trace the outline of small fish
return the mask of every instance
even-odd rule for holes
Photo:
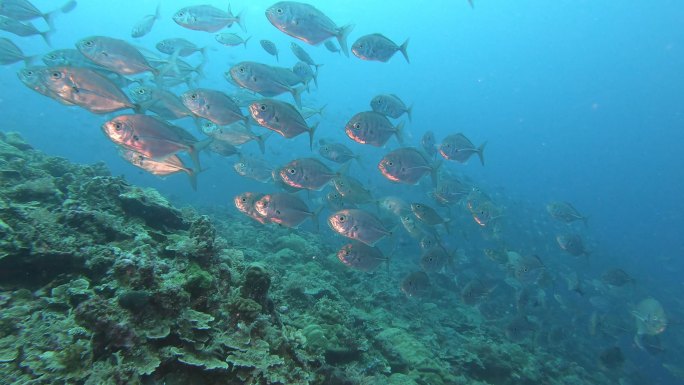
[[[441,205],[445,205],[445,206],[457,204],[470,194],[473,188],[456,177],[443,174],[438,179],[437,185],[430,195]]]
[[[139,85],[134,87],[130,90],[130,94],[133,100],[140,105],[144,106],[146,111],[151,111],[158,115],[162,118],[168,120],[174,120],[186,117],[194,117],[194,114],[185,106],[177,95],[167,90],[160,88],[151,87],[143,85]]]
[[[251,38],[251,36],[244,39],[240,36],[236,34],[232,33],[225,32],[221,33],[215,35],[215,40],[219,43],[223,45],[231,47],[240,45],[244,45],[245,48],[247,48],[247,43]]]
[[[316,64],[309,54],[300,46],[296,43],[292,41],[290,47],[294,55],[302,62],[306,63],[307,65],[315,67],[317,71],[322,64]]]
[[[77,4],[75,0],[71,0],[67,2],[62,6],[56,10],[44,13],[39,10],[28,0],[2,0],[0,3],[0,15],[5,16],[20,21],[27,21],[42,17],[52,30],[53,26],[53,17],[59,13],[67,13],[74,9]]]
[[[370,203],[374,201],[371,191],[365,188],[361,182],[350,176],[339,175],[332,178],[332,182],[335,188],[345,202],[352,204],[359,204]]]
[[[389,261],[387,257],[385,257],[380,249],[376,247],[356,242],[358,243],[350,243],[341,247],[337,253],[338,259],[347,266],[364,272],[369,272],[374,270],[383,262]]]
[[[408,63],[410,63],[407,51],[407,47],[409,42],[409,38],[400,46],[397,45],[392,41],[383,35],[378,33],[361,36],[352,46],[352,51],[354,55],[363,60],[386,62],[398,51],[402,53]]]
[[[340,143],[329,141],[324,139],[320,139],[318,151],[321,156],[326,159],[336,163],[344,163],[348,162],[353,159],[359,160],[359,156],[354,154],[346,145]]]
[[[289,69],[281,69],[264,64],[253,62],[241,62],[230,68],[226,75],[241,87],[251,90],[267,97],[272,97],[287,92],[291,93],[297,106],[301,106],[301,93],[305,87],[294,87],[293,80],[298,83],[302,80]]]
[[[141,114],[133,114],[131,115],[120,115],[102,125],[102,129],[108,138],[123,148],[137,152],[149,159],[161,160],[180,151],[186,151],[192,159],[196,170],[201,170],[198,153],[201,149],[210,143],[210,141],[199,142],[189,133],[183,129],[155,117]]]
[[[316,190],[321,190],[331,179],[340,174],[333,171],[323,163],[317,159],[313,158],[300,158],[290,162],[278,170],[278,175],[283,182],[288,185],[299,189]]]
[[[154,23],[160,18],[160,3],[158,3],[154,15],[145,15],[142,19],[135,23],[131,31],[131,38],[138,38],[142,37],[146,35],[150,32],[153,27]]]
[[[425,152],[429,156],[434,158],[437,153],[436,140],[433,131],[426,131],[421,138],[421,147]]]
[[[340,53],[340,50],[335,44],[332,40],[326,40],[324,44],[325,48],[329,51],[333,53]]]
[[[437,245],[427,250],[421,255],[420,262],[421,269],[427,273],[437,273],[443,270],[450,261],[451,257],[447,251],[440,245]]]
[[[344,208],[348,207],[353,208],[353,206],[349,206],[343,199],[341,195],[335,190],[331,190],[326,195],[326,201],[328,208],[332,211],[338,211]]]
[[[464,164],[473,154],[477,154],[480,159],[481,164],[484,166],[484,159],[483,152],[487,142],[485,142],[476,149],[473,143],[461,133],[450,135],[443,140],[438,149],[440,154],[447,160],[453,160]]]
[[[506,337],[513,341],[517,342],[525,339],[531,336],[537,329],[535,324],[530,321],[526,316],[522,315],[515,316],[506,326],[505,331]]]
[[[632,314],[635,318],[636,322],[637,332],[634,338],[634,341],[637,346],[643,350],[645,349],[644,345],[642,341],[644,336],[653,336],[663,333],[667,327],[668,321],[666,314],[660,302],[653,298],[649,297],[641,301],[632,312]]]
[[[403,101],[397,96],[393,94],[383,94],[375,96],[371,101],[370,105],[373,111],[377,112],[389,117],[396,119],[405,113],[406,113],[410,122],[412,119],[412,106],[407,107]]]
[[[278,51],[277,46],[273,42],[269,40],[263,39],[264,40],[260,40],[260,44],[265,51],[269,54],[276,57],[277,61],[279,61],[278,55]]]
[[[347,25],[339,28],[330,18],[312,5],[293,1],[281,1],[273,5],[266,10],[266,16],[270,23],[284,33],[312,45],[317,45],[332,37],[336,37],[341,48],[345,55],[348,56],[347,37],[353,29],[355,25]]]
[[[180,158],[176,155],[172,155],[161,160],[154,160],[134,151],[128,150],[123,150],[121,154],[123,158],[133,165],[142,169],[154,175],[163,177],[181,172],[186,173],[189,177],[192,188],[196,191],[197,189],[197,173],[192,169],[185,166]]]
[[[419,243],[421,250],[426,251],[438,246],[442,248],[440,240],[438,236],[433,234],[426,234],[421,238]]]
[[[415,185],[425,174],[431,174],[433,182],[436,186],[437,180],[437,174],[440,164],[430,164],[423,154],[414,148],[408,147],[404,147],[390,152],[379,161],[378,168],[384,177],[393,182]]]
[[[267,218],[263,216],[257,211],[255,207],[255,203],[265,195],[261,193],[251,192],[245,192],[234,197],[234,204],[237,209],[244,214],[258,222],[264,224],[268,222]]]
[[[367,144],[378,147],[384,146],[391,136],[395,135],[400,143],[403,143],[402,132],[404,121],[400,122],[396,127],[389,121],[387,117],[379,113],[373,111],[359,112],[349,120],[345,127],[345,131],[348,137],[360,144]]]
[[[475,278],[466,284],[461,291],[460,295],[462,302],[470,306],[473,306],[479,303],[489,296],[496,287],[496,285],[491,285],[485,284],[481,279]]]
[[[579,220],[583,221],[586,226],[588,218],[580,214],[574,207],[571,203],[565,202],[552,202],[546,205],[546,209],[550,216],[555,219],[562,222],[566,223],[570,223]]]
[[[210,151],[225,157],[229,157],[235,155],[242,155],[239,149],[230,143],[219,140],[214,140],[208,145],[207,149]]]
[[[370,246],[374,246],[379,241],[391,233],[382,223],[378,218],[371,214],[360,209],[344,209],[334,213],[328,217],[328,225],[336,232],[342,236],[362,242]]]
[[[239,108],[229,96],[220,91],[202,88],[198,88],[189,90],[183,93],[180,98],[184,105],[197,116],[207,119],[218,125],[227,125],[238,121],[242,121],[248,124],[248,117],[244,116]]]
[[[236,22],[244,32],[245,29],[241,14],[236,16],[232,13],[230,4],[226,12],[211,5],[197,5],[182,8],[173,15],[173,20],[179,25],[185,28],[193,30],[209,32],[216,32],[224,28],[230,27]]]
[[[208,120],[201,123],[200,129],[203,133],[213,138],[230,144],[234,146],[238,146],[252,141],[256,141],[262,154],[265,153],[265,142],[269,135],[256,135],[245,123],[240,121],[224,126],[217,125],[217,124]]]
[[[425,204],[421,203],[411,203],[411,209],[413,213],[418,219],[427,224],[431,226],[443,225],[448,234],[450,230],[448,224],[450,220],[445,219],[441,216],[431,207]]]
[[[577,234],[561,234],[556,237],[557,242],[561,249],[565,251],[574,256],[589,255],[589,253],[586,249],[583,242],[582,238]]]
[[[32,60],[33,60],[34,56],[26,56],[19,47],[10,40],[6,38],[0,38],[0,65],[7,65],[22,61],[24,61],[25,65],[29,65]]]
[[[604,283],[612,286],[621,287],[629,283],[634,283],[637,281],[622,269],[617,268],[609,270],[602,274],[601,279]]]
[[[188,40],[183,38],[170,38],[159,41],[155,46],[159,52],[169,55],[174,55],[182,57],[187,57],[197,52],[201,53],[204,58],[206,54],[207,47],[200,48],[195,44]]]
[[[0,29],[18,36],[24,37],[36,35],[40,35],[49,47],[51,45],[49,37],[55,31],[51,30],[43,31],[39,31],[33,24],[29,22],[25,23],[5,16],[0,15]]]
[[[514,274],[517,280],[523,283],[535,283],[540,277],[545,267],[540,258],[536,255],[531,255],[527,256],[523,256],[514,261],[513,262]]]
[[[410,212],[410,205],[405,201],[401,198],[397,196],[388,196],[380,199],[378,204],[380,209],[384,211],[392,214],[399,217],[404,215]]]
[[[92,36],[81,40],[76,43],[76,47],[82,54],[95,63],[111,71],[124,75],[132,75],[147,72],[152,72],[156,76],[161,72],[151,65],[137,48],[123,40],[102,36]]]
[[[299,110],[302,115],[305,119],[308,119],[316,115],[323,116],[323,112],[325,108],[327,105],[323,106],[319,108],[315,108],[306,106],[304,106],[300,109]]]
[[[401,215],[400,217],[400,221],[403,227],[411,237],[415,239],[420,240],[429,235],[436,237],[438,235],[434,228],[426,225],[422,222],[418,221],[412,213],[408,212]]]
[[[301,224],[306,219],[311,218],[317,230],[318,224],[317,212],[311,212],[305,202],[296,196],[286,193],[275,193],[265,195],[255,202],[254,206],[257,211],[270,222],[278,224],[290,228],[295,228]]]
[[[137,110],[138,106],[130,101],[124,92],[114,83],[109,79],[90,69],[66,66],[34,68],[33,71],[37,71],[41,83],[49,92],[48,96],[55,97],[86,109],[95,114],[104,114],[128,108]]]
[[[309,65],[301,61],[299,61],[293,66],[292,71],[294,73],[300,78],[302,83],[306,85],[308,90],[308,84],[312,79],[317,88],[318,87],[317,80],[317,72],[318,71],[314,72]]]
[[[263,159],[248,157],[241,157],[240,160],[233,164],[233,169],[241,176],[245,177],[264,183],[272,181],[272,173],[274,171],[269,162]]]
[[[425,272],[421,271],[417,271],[409,274],[402,281],[400,287],[401,291],[408,297],[422,296],[426,294],[431,285],[428,276]]]
[[[313,139],[318,123],[309,126],[305,119],[297,109],[291,104],[273,99],[263,99],[254,102],[248,107],[252,118],[261,126],[276,132],[286,138],[293,138],[307,131],[309,135],[310,148],[313,148]]]

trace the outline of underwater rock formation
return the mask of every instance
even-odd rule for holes
[[[500,332],[482,325],[471,308],[452,305],[449,313],[436,311],[441,305],[405,298],[396,287],[388,290],[384,273],[373,276],[344,269],[335,258],[336,247],[318,235],[276,227],[257,226],[241,218],[227,218],[225,208],[201,214],[191,209],[177,209],[156,191],[132,186],[121,178],[111,176],[103,165],[80,166],[35,151],[16,134],[1,134],[0,139],[0,315],[0,383],[5,384],[251,384],[342,384],[346,385],[395,384],[526,384],[541,383],[556,384],[611,383],[597,375],[591,376],[578,365],[557,365],[558,360],[540,348],[502,342]]]

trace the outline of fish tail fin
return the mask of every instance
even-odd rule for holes
[[[354,24],[349,24],[338,29],[336,36],[341,50],[345,55],[347,57],[349,57],[348,47],[347,43],[347,39],[350,33],[351,33],[355,26]]]
[[[304,86],[299,87],[291,88],[290,91],[292,94],[296,104],[299,109],[301,109],[302,105],[301,100],[301,96],[302,92],[306,89]]]
[[[451,230],[450,225],[451,219],[448,219],[443,222],[443,225],[447,234],[451,234]]]
[[[63,13],[67,13],[71,11],[76,7],[77,3],[75,0],[70,0],[59,8],[44,14],[42,16],[45,21],[50,29],[54,29],[54,17],[58,14]]]
[[[317,89],[318,89],[318,84],[317,80],[319,69],[319,67],[323,65],[324,64],[319,64],[315,65],[315,70],[313,74],[313,77],[314,83]]]
[[[309,139],[310,145],[310,149],[313,149],[314,135],[315,132],[319,124],[319,122],[315,122],[309,129],[309,134],[310,138]]]
[[[482,165],[483,166],[485,165],[484,156],[484,150],[487,144],[487,142],[485,142],[479,146],[477,150],[477,153],[479,158]]]
[[[208,146],[213,142],[213,138],[208,138],[190,146],[188,153],[192,160],[195,169],[201,170],[201,167],[199,157],[199,152]]]
[[[202,60],[203,62],[207,60],[206,58],[207,52],[209,48],[209,46],[206,46],[199,49],[199,51],[202,56]]]
[[[395,135],[397,138],[400,144],[404,145],[404,135],[403,130],[406,122],[402,121],[395,127]]]
[[[409,106],[406,111],[408,118],[409,122],[412,122],[412,114],[413,104]]]
[[[340,176],[343,175],[347,175],[351,166],[351,162],[347,162],[343,164],[337,172],[336,175]]]
[[[581,218],[586,228],[587,226],[588,228],[588,221],[589,217],[587,216],[582,216]]]
[[[323,112],[324,110],[327,106],[327,104],[325,104],[316,111],[318,115],[323,116]]]
[[[25,66],[31,66],[34,61],[40,57],[40,55],[34,55],[30,56],[24,56],[23,59]]]
[[[247,47],[247,42],[253,37],[251,36],[247,37],[243,42],[243,44],[246,50]]]
[[[244,22],[244,10],[240,12],[235,17],[235,21],[239,26],[243,32],[247,32]],[[229,7],[229,13],[230,11],[230,5]]]
[[[200,79],[204,79],[206,77],[205,74],[204,69],[207,63],[207,61],[203,55],[203,60],[195,67],[193,68],[192,72],[195,72]]]
[[[321,205],[315,210],[311,213],[311,217],[314,228],[316,232],[319,232],[320,227],[319,224],[319,220],[320,214],[322,210],[324,207],[324,205]]]
[[[469,6],[470,4],[471,9],[474,9],[474,4],[473,0],[468,0]]]
[[[55,29],[51,28],[43,32],[39,32],[39,33],[45,42],[49,47],[52,47],[51,40],[50,41],[51,36],[55,31]]]
[[[265,154],[265,144],[266,140],[271,136],[269,135],[257,135],[255,139],[257,142],[261,154]]]
[[[360,167],[361,169],[365,169],[365,167],[361,159],[361,156],[359,155],[354,155],[353,157],[356,161]]]
[[[157,5],[155,9],[154,19],[155,21],[160,19],[161,17],[160,9],[161,7],[161,0]]]
[[[410,39],[407,38],[405,42],[399,47],[399,50],[403,55],[408,63],[410,63],[409,57],[407,51],[407,47]]]
[[[193,191],[197,191],[197,175],[198,173],[192,168],[187,168],[183,170],[187,173],[187,174]]]

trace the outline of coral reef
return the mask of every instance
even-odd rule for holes
[[[552,352],[506,341],[498,329],[487,328],[472,309],[456,304],[449,313],[436,311],[448,302],[446,288],[433,302],[406,299],[395,286],[382,286],[388,278],[379,272],[375,276],[345,269],[335,258],[335,248],[318,235],[281,228],[260,226],[239,218],[227,217],[223,208],[203,212],[176,208],[155,191],[129,185],[125,180],[110,175],[103,165],[81,166],[36,152],[16,134],[0,134],[0,324],[0,384],[287,384],[401,385],[474,384],[536,384],[611,383],[599,375],[590,375],[579,365],[559,363]]]

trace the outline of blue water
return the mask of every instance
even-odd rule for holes
[[[312,1],[339,24],[356,24],[348,45],[363,34],[381,32],[399,44],[409,37],[410,65],[398,54],[387,63],[366,62],[300,43],[321,66],[318,89],[304,96],[304,105],[328,105],[316,136],[333,138],[348,144],[372,165],[397,142],[391,139],[387,149],[364,148],[347,140],[342,127],[354,113],[369,109],[368,101],[378,93],[395,93],[413,106],[413,122],[407,126],[408,142],[416,145],[424,131],[433,130],[439,140],[450,133],[463,132],[477,145],[487,140],[485,168],[474,159],[466,165],[451,163],[444,166],[463,173],[496,194],[509,211],[507,221],[525,226],[535,217],[545,217],[544,204],[556,200],[570,201],[589,218],[588,240],[594,267],[622,267],[638,277],[645,294],[659,298],[673,319],[680,318],[684,243],[684,160],[681,149],[684,138],[684,2],[673,0],[639,1],[560,0],[556,1],[476,1],[472,10],[465,0],[375,2],[351,0],[343,2]],[[115,175],[123,175],[132,183],[156,188],[182,203],[229,206],[233,196],[244,191],[263,189],[263,185],[238,177],[231,168],[232,161],[205,155],[201,159],[207,170],[199,176],[199,191],[193,192],[184,176],[178,175],[161,180],[126,163],[98,127],[109,117],[93,115],[82,109],[66,107],[24,87],[15,76],[22,64],[0,67],[1,130],[20,132],[31,144],[49,154],[84,163],[105,162]],[[203,86],[231,91],[222,74],[229,66],[245,59],[276,64],[257,42],[268,38],[280,46],[280,65],[292,65],[296,62],[287,45],[293,40],[270,25],[262,13],[273,1],[254,0],[231,3],[235,12],[243,10],[250,40],[248,47],[225,48],[214,41],[213,34],[185,30],[171,20],[172,12],[189,3],[175,0],[162,3],[162,18],[148,35],[133,42],[150,49],[162,38],[181,37],[211,48]],[[74,12],[57,17],[52,48],[71,48],[76,41],[91,34],[128,39],[131,26],[145,14],[153,13],[157,1],[125,1],[109,2],[81,0]],[[267,141],[268,155],[277,164],[308,153],[306,135],[290,141],[275,135]],[[371,166],[361,179],[387,194],[399,191],[422,194],[420,189],[390,184]],[[50,50],[40,38],[19,38],[3,32],[29,55],[42,55]],[[34,1],[40,9],[52,9],[58,1]],[[249,143],[243,152],[258,154],[255,144]],[[179,124],[192,130],[192,121],[183,119]],[[647,370],[658,371],[657,356]],[[681,334],[681,326],[674,326],[667,333]],[[226,1],[204,1],[225,8]],[[323,235],[334,237],[326,228]]]

